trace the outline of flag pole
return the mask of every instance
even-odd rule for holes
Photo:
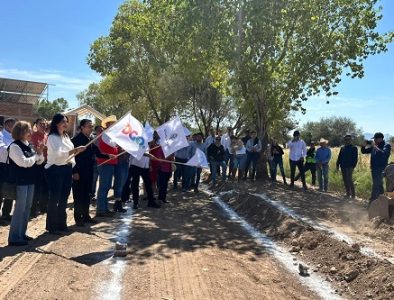
[[[117,158],[127,152],[128,151],[122,151],[122,152],[116,155],[115,157],[111,158],[108,159],[98,165],[99,166],[103,165],[112,160]]]
[[[111,158],[99,164],[98,166],[100,166],[104,164],[105,164],[111,160],[116,158],[127,152],[128,151],[124,151],[118,154],[113,158]],[[150,151],[156,149],[160,147],[160,145],[159,145],[157,146],[156,146],[149,150]],[[150,152],[145,152],[148,153]],[[154,157],[153,154],[152,156]]]

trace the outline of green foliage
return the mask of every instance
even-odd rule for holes
[[[235,127],[242,125],[257,127],[264,149],[269,135],[276,135],[288,127],[285,121],[293,110],[303,110],[302,103],[312,96],[322,93],[329,97],[337,94],[336,89],[344,73],[351,77],[364,77],[363,63],[368,56],[387,51],[386,45],[393,40],[393,33],[380,34],[376,29],[381,16],[376,0],[247,0],[231,1],[149,0],[143,1],[127,0],[120,8],[113,22],[109,35],[98,39],[92,44],[88,59],[89,66],[105,77],[113,78],[110,95],[104,88],[105,99],[101,98],[112,112],[120,111],[128,105],[139,110],[148,109],[147,117],[153,116],[157,123],[162,123],[175,114],[189,116],[201,130],[205,131],[219,120],[224,121],[223,117]],[[232,110],[222,109],[223,105],[228,105]]]
[[[61,112],[65,112],[68,109],[69,105],[67,100],[63,98],[58,98],[52,101],[51,101],[44,99],[40,100],[36,105],[34,108],[34,111],[37,116],[45,118],[49,120],[57,113]]]
[[[309,121],[302,127],[301,132],[303,138],[308,145],[312,140],[316,142],[321,138],[329,139],[329,145],[333,147],[337,147],[343,144],[343,137],[347,134],[351,134],[355,139],[355,144],[361,144],[363,140],[363,137],[361,129],[356,127],[356,123],[349,118],[343,117],[331,117],[327,118],[323,118],[319,121],[315,122]]]

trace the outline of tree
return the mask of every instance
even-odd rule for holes
[[[34,110],[35,114],[41,117],[45,118],[49,120],[57,113],[65,112],[68,109],[69,105],[67,100],[63,98],[57,98],[56,100],[50,101],[46,99],[41,100],[35,105]]]
[[[367,56],[387,51],[386,45],[393,40],[393,33],[381,34],[375,30],[381,16],[376,0],[241,0],[237,1],[223,0],[188,1],[148,0],[142,2],[131,0],[121,6],[108,36],[100,38],[93,43],[88,59],[89,65],[104,76],[117,76],[125,90],[133,93],[134,99],[144,99],[159,124],[176,112],[175,107],[190,107],[194,98],[182,97],[175,101],[172,97],[163,101],[162,95],[170,90],[159,83],[165,78],[180,78],[190,87],[200,88],[206,81],[223,96],[235,98],[236,108],[243,119],[256,125],[265,150],[270,132],[277,122],[284,119],[294,110],[303,110],[302,103],[312,96],[323,93],[328,96],[338,94],[335,90],[343,75],[360,78],[364,76],[363,64]],[[209,107],[203,114],[207,121],[211,119]],[[267,176],[265,172],[256,175]]]
[[[363,135],[361,129],[357,127],[356,123],[349,118],[343,117],[332,117],[328,118],[323,118],[317,122],[308,122],[302,127],[301,132],[302,136],[307,143],[310,143],[313,139],[313,141],[317,141],[321,138],[329,139],[329,145],[333,147],[337,147],[343,144],[343,137],[347,134],[351,134],[354,138],[357,143],[361,143],[363,139]]]
[[[161,17],[160,11],[153,12],[146,3],[142,3],[134,0],[125,2],[120,8],[113,22],[109,36],[99,38],[93,43],[88,58],[88,64],[103,76],[112,76],[116,78],[118,91],[128,94],[130,105],[143,100],[157,123],[162,124],[175,114],[176,108],[182,105],[182,99],[177,98],[175,93],[177,77],[175,70],[176,64],[174,60],[175,46],[172,42],[172,34],[166,29],[171,19]]]

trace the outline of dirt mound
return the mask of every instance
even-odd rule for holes
[[[293,219],[260,199],[245,192],[232,192],[220,197],[239,214],[255,227],[282,244],[304,261],[314,266],[312,272],[318,272],[337,287],[338,294],[346,296],[352,299],[394,299],[394,267],[391,263],[366,256],[360,253],[360,244],[351,245],[333,238],[328,233],[316,230],[299,220]]]

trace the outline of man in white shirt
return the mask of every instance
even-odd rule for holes
[[[293,134],[293,140],[292,140],[288,142],[288,146],[290,150],[290,162],[291,178],[291,182],[290,187],[293,188],[294,186],[295,171],[296,167],[298,167],[302,182],[304,190],[308,189],[307,188],[305,180],[304,164],[304,159],[306,156],[307,151],[305,142],[301,139],[300,138],[300,132],[296,130]]]
[[[3,201],[2,213],[2,219],[8,221],[12,220],[10,214],[12,209],[13,203],[13,199],[4,199],[4,203],[3,200],[2,193],[1,191],[4,180],[5,169],[8,155],[7,147],[13,142],[13,139],[11,133],[16,121],[15,119],[7,119],[4,123],[4,129],[0,133],[0,207]]]
[[[209,132],[209,136],[206,138],[205,143],[207,149],[211,144],[215,142],[215,132],[213,128],[211,128]]]
[[[150,177],[150,158],[147,156],[150,154],[146,154],[139,159],[139,160],[134,157],[131,158],[131,162],[129,173],[130,171],[132,175],[132,179],[131,186],[132,184],[133,204],[134,209],[139,209],[139,187],[140,177],[142,177],[147,194],[148,200],[148,207],[160,208],[160,205],[155,201],[153,193],[152,185]]]
[[[233,130],[231,127],[227,127],[227,133],[223,135],[221,139],[221,143],[223,146],[225,150],[225,162],[228,167],[228,173],[229,177],[232,173],[233,167],[233,161],[231,153],[230,155],[231,149],[231,137],[233,134]]]

